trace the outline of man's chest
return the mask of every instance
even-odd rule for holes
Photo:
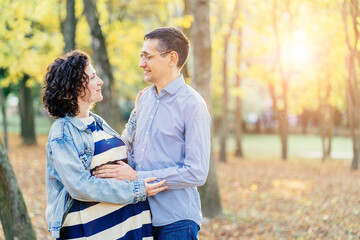
[[[186,110],[183,105],[179,103],[176,99],[169,98],[165,99],[156,99],[143,105],[139,110],[137,117],[137,126],[136,135],[142,137],[146,136],[147,137],[155,139],[160,138],[164,141],[168,138],[172,138],[177,137],[184,140],[186,116]]]

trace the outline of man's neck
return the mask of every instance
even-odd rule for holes
[[[156,90],[157,90],[157,94],[160,95],[161,90],[163,89],[169,84],[179,77],[181,76],[180,71],[176,71],[178,72],[174,72],[168,76],[169,77],[163,79],[163,80],[158,83],[155,84]]]

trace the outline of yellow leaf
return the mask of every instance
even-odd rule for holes
[[[250,187],[251,191],[257,191],[258,187],[256,184],[252,184]]]

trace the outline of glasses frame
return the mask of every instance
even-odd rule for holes
[[[147,62],[152,59],[150,58],[157,55],[166,54],[168,54],[172,52],[173,51],[165,51],[163,52],[162,52],[154,54],[145,54],[143,53],[139,54],[139,55],[141,59],[142,60],[146,62]]]

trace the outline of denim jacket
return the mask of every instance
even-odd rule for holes
[[[112,179],[102,179],[93,177],[90,172],[90,167],[94,151],[94,143],[91,131],[82,121],[75,117],[66,117],[58,119],[54,122],[50,130],[47,145],[47,164],[46,169],[47,201],[46,218],[52,238],[59,238],[60,229],[67,214],[74,200],[104,202],[119,204],[131,204],[146,200],[146,189],[144,180],[128,181],[119,181]],[[91,113],[98,125],[106,132],[113,136],[122,140],[126,145],[129,150],[135,133],[136,124],[135,120],[136,116],[132,114],[129,121],[124,130],[122,137],[107,125],[105,121],[95,114]]]

